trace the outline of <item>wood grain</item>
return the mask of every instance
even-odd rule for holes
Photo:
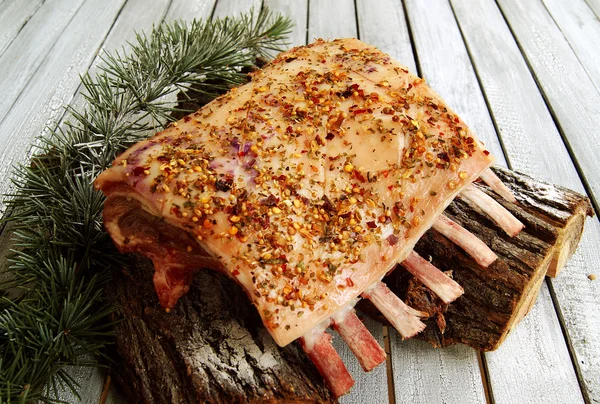
[[[308,29],[308,41],[313,42],[315,38],[332,39],[350,37],[357,37],[358,33],[357,29],[355,8],[353,0],[310,0],[310,7]]]
[[[0,97],[0,121],[4,120],[10,109],[16,107],[15,102],[41,65],[51,49],[54,54],[55,44],[83,2],[83,0],[49,0],[44,3],[23,28],[0,58],[0,71],[4,77],[0,82],[0,93],[4,96]]]
[[[394,354],[392,362],[397,403],[482,403],[486,401],[477,360],[473,360],[475,351],[468,347],[459,345],[443,349],[437,349],[424,342],[415,340],[402,341],[398,333],[394,330],[391,339]]]
[[[293,1],[283,0],[265,0],[263,5],[270,8],[274,12],[281,13],[281,14],[290,18],[294,24],[293,30],[289,36],[289,42],[288,47],[300,46],[306,44],[307,32],[308,0],[297,0]]]
[[[566,2],[558,0],[542,0],[544,5],[552,17],[594,84],[597,90],[600,90],[600,57],[598,53],[600,42],[600,22],[592,10],[584,0],[570,0]]]
[[[543,284],[538,301],[528,316],[514,329],[505,342],[498,350],[485,354],[490,375],[491,388],[496,403],[514,403],[517,395],[519,403],[581,403],[583,400],[573,368],[570,364],[569,354],[564,347],[564,340],[560,331],[560,325],[556,316],[546,315],[554,310],[547,286]]]
[[[600,96],[598,92],[567,41],[540,0],[524,2],[512,0],[501,0],[499,3],[506,19],[517,38],[519,45],[529,64],[553,114],[556,118],[567,146],[571,149],[583,177],[590,189],[590,197],[595,203],[600,202],[600,178],[597,174],[597,168],[600,162]]]
[[[452,0],[452,4],[496,124],[513,168],[550,182],[557,183],[580,192],[584,191],[582,184],[550,114],[513,37],[496,5],[481,1]],[[600,303],[599,282],[589,282],[587,274],[598,270],[600,234],[598,221],[589,219],[579,248],[559,278],[548,282],[553,285],[557,298],[554,302],[562,314],[572,353],[579,368],[586,395],[592,400],[600,401],[598,382],[600,378],[600,321],[596,313]],[[553,378],[556,372],[560,374],[571,365],[567,362],[561,363],[557,358],[566,358],[564,353],[550,351],[544,360],[545,368],[536,372],[540,379]],[[527,363],[523,357],[510,352],[513,347],[517,353],[519,348],[509,336],[502,351],[506,358],[502,366],[512,368],[515,373],[528,374]],[[522,339],[528,340],[542,337],[540,328],[532,325],[529,330],[537,332]],[[550,328],[552,342],[561,336],[560,329]],[[533,316],[541,314],[538,309],[527,319],[528,325],[535,321]],[[492,381],[499,390],[506,381],[496,379]],[[576,388],[571,396],[577,398],[580,394]],[[579,321],[583,314],[590,316],[584,321]],[[543,316],[540,320],[551,321]]]
[[[247,12],[251,10],[255,13],[259,12],[262,4],[262,0],[218,0],[214,12],[213,17],[218,18],[228,16],[235,17],[239,16],[239,14]]]
[[[373,7],[373,2],[366,0],[358,0],[356,3],[358,20],[359,36],[362,41],[377,47],[408,67],[410,71],[416,74],[418,73],[412,49],[411,42],[404,12],[402,0],[381,0],[377,2],[377,7]]]
[[[1,56],[29,20],[36,12],[42,4],[44,0],[34,0],[25,2],[17,0],[5,0],[0,5],[0,27],[2,27],[2,32],[0,35],[0,54]]]
[[[173,0],[170,5],[166,16],[165,21],[181,20],[190,21],[193,19],[205,19],[210,18],[217,0],[195,0],[191,1],[179,0]]]
[[[117,50],[128,49],[127,43],[135,41],[136,33],[143,32],[150,32],[153,26],[160,23],[164,18],[168,18],[167,11],[171,12],[173,5],[178,5],[179,1],[173,1],[169,7],[170,0],[154,0],[153,7],[145,7],[146,0],[127,0],[127,2],[121,11],[118,18],[114,24],[102,45],[100,51],[93,61],[88,72],[93,78],[102,63],[101,56],[106,51],[113,52]],[[80,84],[72,101],[68,102],[70,106],[76,110],[82,110],[85,106],[85,99],[81,92],[82,88]],[[63,124],[64,116],[60,120],[60,124]]]

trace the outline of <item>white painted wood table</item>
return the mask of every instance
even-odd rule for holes
[[[290,39],[295,46],[317,38],[356,37],[377,46],[423,76],[470,125],[504,165],[587,194],[599,211],[600,189],[600,0],[263,0],[32,0],[0,0],[0,151],[0,193],[11,191],[9,179],[12,164],[26,160],[32,140],[48,126],[60,122],[64,114],[63,105],[78,103],[79,75],[95,67],[103,49],[115,49],[133,38],[134,31],[147,30],[162,20],[228,16],[266,5],[291,17],[296,25]],[[587,402],[600,403],[600,281],[590,281],[587,275],[600,272],[600,222],[590,218],[578,251],[558,278],[545,281],[534,309],[497,351],[481,354],[461,345],[438,351],[419,341],[402,341],[393,329],[389,333],[374,321],[367,321],[370,329],[390,349],[389,363],[365,375],[343,343],[336,344],[357,382],[351,393],[340,401],[347,403],[405,402],[410,403],[572,403]],[[75,369],[74,373],[82,385],[82,402],[98,403],[104,377],[101,371]],[[112,392],[108,401],[120,402],[118,394]],[[72,395],[65,393],[64,400],[77,401]],[[6,231],[0,238],[6,246]]]

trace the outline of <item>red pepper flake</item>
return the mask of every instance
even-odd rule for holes
[[[133,175],[138,176],[144,174],[144,171],[149,170],[149,167],[143,167],[139,166],[141,167],[136,167],[133,171]]]
[[[358,180],[362,182],[366,182],[366,178],[364,176],[361,172],[357,170],[353,170],[353,177]]]

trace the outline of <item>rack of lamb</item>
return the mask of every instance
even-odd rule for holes
[[[495,253],[473,234],[442,213],[458,195],[496,223],[508,237],[515,237],[524,226],[500,202],[471,183],[480,178],[500,197],[513,202],[513,194],[489,168],[495,160],[465,124],[426,83],[384,53],[356,39],[323,40],[282,53],[262,69],[252,73],[252,81],[220,97],[147,140],[139,142],[116,159],[113,166],[101,174],[94,184],[106,194],[104,225],[121,252],[138,252],[150,258],[154,265],[154,283],[160,304],[169,312],[189,290],[195,270],[206,267],[220,271],[239,284],[256,307],[265,326],[278,345],[284,346],[298,339],[336,397],[350,390],[353,380],[330,342],[332,336],[326,331],[331,325],[342,336],[367,372],[385,360],[384,351],[355,314],[354,306],[360,298],[368,299],[406,339],[426,328],[420,317],[428,314],[408,306],[381,281],[399,263],[447,305],[463,293],[462,287],[412,249],[430,227],[453,243],[484,269],[498,259]]]

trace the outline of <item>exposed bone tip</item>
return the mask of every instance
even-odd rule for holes
[[[468,254],[473,258],[476,263],[485,268],[492,264],[498,257],[486,244],[475,235],[460,225],[444,215],[440,215],[433,224],[433,228],[463,249]]]
[[[509,202],[514,203],[518,202],[514,194],[498,177],[491,169],[492,168],[488,168],[480,174],[480,178],[495,192],[503,198]]]
[[[344,340],[348,346],[357,358],[364,371],[368,372],[385,361],[386,355],[384,350],[356,314],[355,310],[351,307],[347,307],[334,314],[331,318],[335,329]],[[355,301],[352,303],[352,307],[357,302]]]
[[[397,296],[382,282],[377,282],[374,286],[363,293],[363,297],[368,298],[387,319],[402,336],[404,339],[409,338],[420,332],[426,327],[424,323],[419,320],[419,315],[427,316],[427,314],[414,309],[407,305]]]
[[[435,293],[444,303],[448,304],[454,301],[464,293],[464,289],[456,282],[413,250],[401,264],[416,278]]]
[[[520,221],[509,211],[494,199],[477,187],[472,184],[470,184],[462,189],[461,196],[462,196],[470,201],[493,220],[507,234],[512,237],[516,236],[524,227],[524,224]]]

